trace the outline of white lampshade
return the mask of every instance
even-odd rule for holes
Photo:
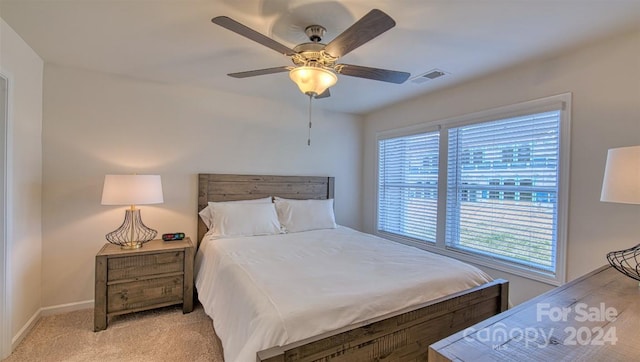
[[[163,203],[163,195],[160,175],[106,175],[105,177],[101,205],[133,205],[154,204]]]
[[[319,95],[325,92],[326,89],[336,84],[337,80],[336,74],[329,70],[320,67],[312,66],[301,66],[291,70],[289,74],[292,81],[296,83],[302,93],[309,95]]]
[[[609,149],[608,152],[603,183],[601,195],[601,201],[632,204],[640,204],[640,146]]]

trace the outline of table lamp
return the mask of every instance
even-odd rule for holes
[[[163,203],[163,194],[162,190],[161,179],[159,175],[106,175],[105,177],[101,205],[130,205],[130,209],[126,210],[124,222],[118,229],[106,234],[106,238],[110,243],[121,246],[122,249],[133,249],[140,248],[146,242],[151,240],[157,235],[157,231],[148,227],[142,222],[141,217],[140,210],[136,209],[135,205]]]
[[[601,195],[601,201],[610,202],[632,204],[640,204],[640,146],[609,149],[606,164]],[[612,267],[629,277],[640,281],[640,244],[631,248],[623,250],[608,252],[607,259]]]

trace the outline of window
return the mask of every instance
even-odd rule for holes
[[[489,122],[483,122],[449,129],[447,197],[447,247],[462,251],[483,254],[529,267],[552,272],[555,266],[556,206],[558,187],[558,171],[560,111],[553,111]],[[481,150],[487,155],[486,166],[473,169],[468,168],[469,161],[465,156],[471,150]],[[481,189],[486,185],[491,186],[490,197],[470,201],[466,196],[470,190]],[[526,200],[531,191],[544,193],[551,196],[543,201]],[[534,164],[528,162],[532,157],[539,161]],[[492,159],[489,155],[502,155]],[[513,145],[515,139],[519,144]],[[521,191],[525,197],[520,197]]]
[[[441,122],[437,125],[438,130],[429,132],[410,130],[404,134],[396,129],[394,137],[385,137],[385,133],[378,137],[378,233],[384,236],[477,263],[556,284],[564,282],[564,251],[565,247],[567,188],[562,170],[568,170],[568,131],[570,95],[562,95]]]
[[[435,242],[436,230],[438,190],[438,185],[439,135],[437,131],[408,136],[381,140],[379,146],[378,213],[378,230],[409,237],[424,241]]]

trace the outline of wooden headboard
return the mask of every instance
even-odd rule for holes
[[[279,176],[257,175],[215,174],[198,174],[198,212],[207,206],[207,202],[231,201],[262,198],[272,196],[294,199],[323,199],[334,198],[334,177],[308,176]],[[208,229],[198,215],[198,244]]]

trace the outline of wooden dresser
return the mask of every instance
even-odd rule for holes
[[[431,345],[428,356],[430,362],[449,361],[623,361],[640,360],[640,288],[638,282],[623,275],[608,265],[564,285]]]
[[[183,240],[165,242],[161,240],[153,240],[144,244],[142,248],[131,250],[123,250],[118,246],[108,243],[96,254],[94,328],[95,332],[107,328],[108,317],[177,304],[183,304],[183,312],[187,313],[193,311],[193,265],[195,248],[189,237]]]

